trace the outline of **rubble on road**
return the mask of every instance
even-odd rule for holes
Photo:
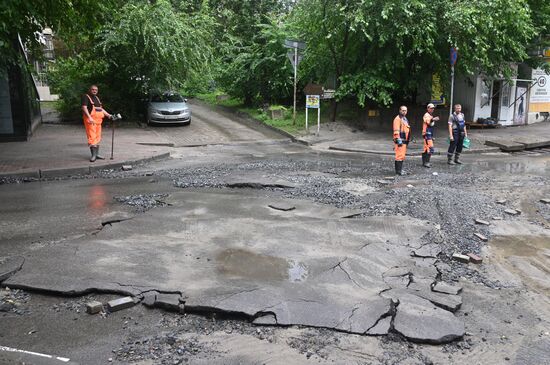
[[[486,242],[488,241],[488,238],[482,234],[477,232],[473,234],[475,235],[474,236],[480,239],[481,241]]]
[[[131,297],[122,297],[124,298],[120,298],[112,300],[108,302],[107,303],[107,308],[110,312],[114,312],[128,308],[132,307],[136,304],[133,298]]]
[[[86,312],[89,314],[95,314],[100,313],[103,309],[103,304],[100,302],[96,301],[93,301],[86,303]]]
[[[468,253],[467,255],[470,259],[471,262],[475,264],[481,264],[483,260],[482,259],[481,257],[473,253]]]
[[[452,255],[452,259],[463,263],[468,263],[470,260],[471,259],[467,256],[462,254],[456,253]]]

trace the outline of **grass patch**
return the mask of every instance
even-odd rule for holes
[[[227,95],[222,92],[215,92],[206,94],[198,94],[197,98],[213,105],[220,105],[232,108],[247,114],[251,117],[266,124],[285,131],[293,135],[301,135],[305,134],[305,108],[302,106],[298,106],[296,116],[296,124],[293,123],[293,106],[272,105],[266,113],[262,108],[246,107],[241,99],[231,97],[225,98],[219,98],[220,95]],[[311,109],[309,112],[309,122],[310,133],[315,132],[317,123],[317,110]],[[329,106],[329,101],[321,101],[321,123],[328,122]],[[283,115],[283,119],[271,119],[271,110],[282,110]]]

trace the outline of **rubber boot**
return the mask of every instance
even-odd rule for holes
[[[395,171],[397,175],[401,175],[403,174],[402,171],[403,161],[395,161]]]
[[[458,153],[455,154],[454,162],[457,164],[461,164],[463,163],[459,160],[460,154]]]
[[[453,154],[448,154],[448,159],[447,163],[450,165],[455,165],[455,163],[453,161]]]
[[[422,156],[422,166],[425,166],[426,162],[426,153],[424,153],[426,152],[422,153],[421,158]]]
[[[104,160],[105,158],[103,156],[99,155],[99,146],[100,145],[96,146],[96,158],[100,160]]]
[[[431,156],[429,153],[426,153],[425,162],[423,166],[427,168],[431,168],[432,166],[430,162]]]
[[[94,146],[90,146],[91,156],[89,161],[91,162],[95,162],[97,157],[96,147]]]

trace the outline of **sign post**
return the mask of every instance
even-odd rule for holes
[[[296,123],[296,110],[297,88],[297,69],[302,57],[298,52],[299,49],[303,50],[306,46],[304,42],[293,40],[285,40],[284,45],[287,48],[291,48],[294,50],[288,52],[287,55],[293,67],[294,75],[294,86],[293,109],[293,125],[297,124]]]
[[[309,109],[317,109],[317,136],[319,135],[320,131],[320,95],[306,95],[306,131],[309,131],[308,122],[308,113]]]
[[[454,47],[451,47],[450,52],[451,77],[451,85],[450,104],[449,106],[450,110],[449,115],[451,116],[453,112],[453,105],[454,85],[454,78],[455,76],[454,71],[454,67],[456,63],[458,55],[458,48]]]

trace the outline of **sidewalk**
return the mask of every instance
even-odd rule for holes
[[[377,125],[362,132],[341,122],[321,124],[319,136],[315,136],[316,126],[310,129],[310,133],[297,136],[297,141],[321,150],[335,150],[386,155],[393,155],[394,146],[391,137],[391,126],[383,127]],[[545,147],[550,146],[550,123],[544,122],[526,126],[505,127],[490,129],[468,129],[468,135],[471,141],[471,148],[462,152],[466,153],[480,153],[504,151],[517,151],[529,148]],[[446,124],[436,126],[435,143],[435,154],[445,154],[448,147],[448,133]],[[423,154],[423,140],[420,132],[413,132],[414,141],[409,144],[408,154],[413,156]]]
[[[112,129],[104,127],[101,146],[101,153],[106,159],[97,161],[93,163],[89,162],[90,153],[87,143],[84,127],[80,125],[54,124],[42,124],[37,129],[31,139],[26,142],[12,142],[0,143],[0,177],[38,178],[73,175],[82,175],[103,169],[120,169],[122,165],[134,165],[138,163],[168,157],[170,149],[166,141],[151,131],[135,127],[123,127],[115,129],[114,159],[110,161]],[[142,145],[138,143],[146,143],[150,145]]]

